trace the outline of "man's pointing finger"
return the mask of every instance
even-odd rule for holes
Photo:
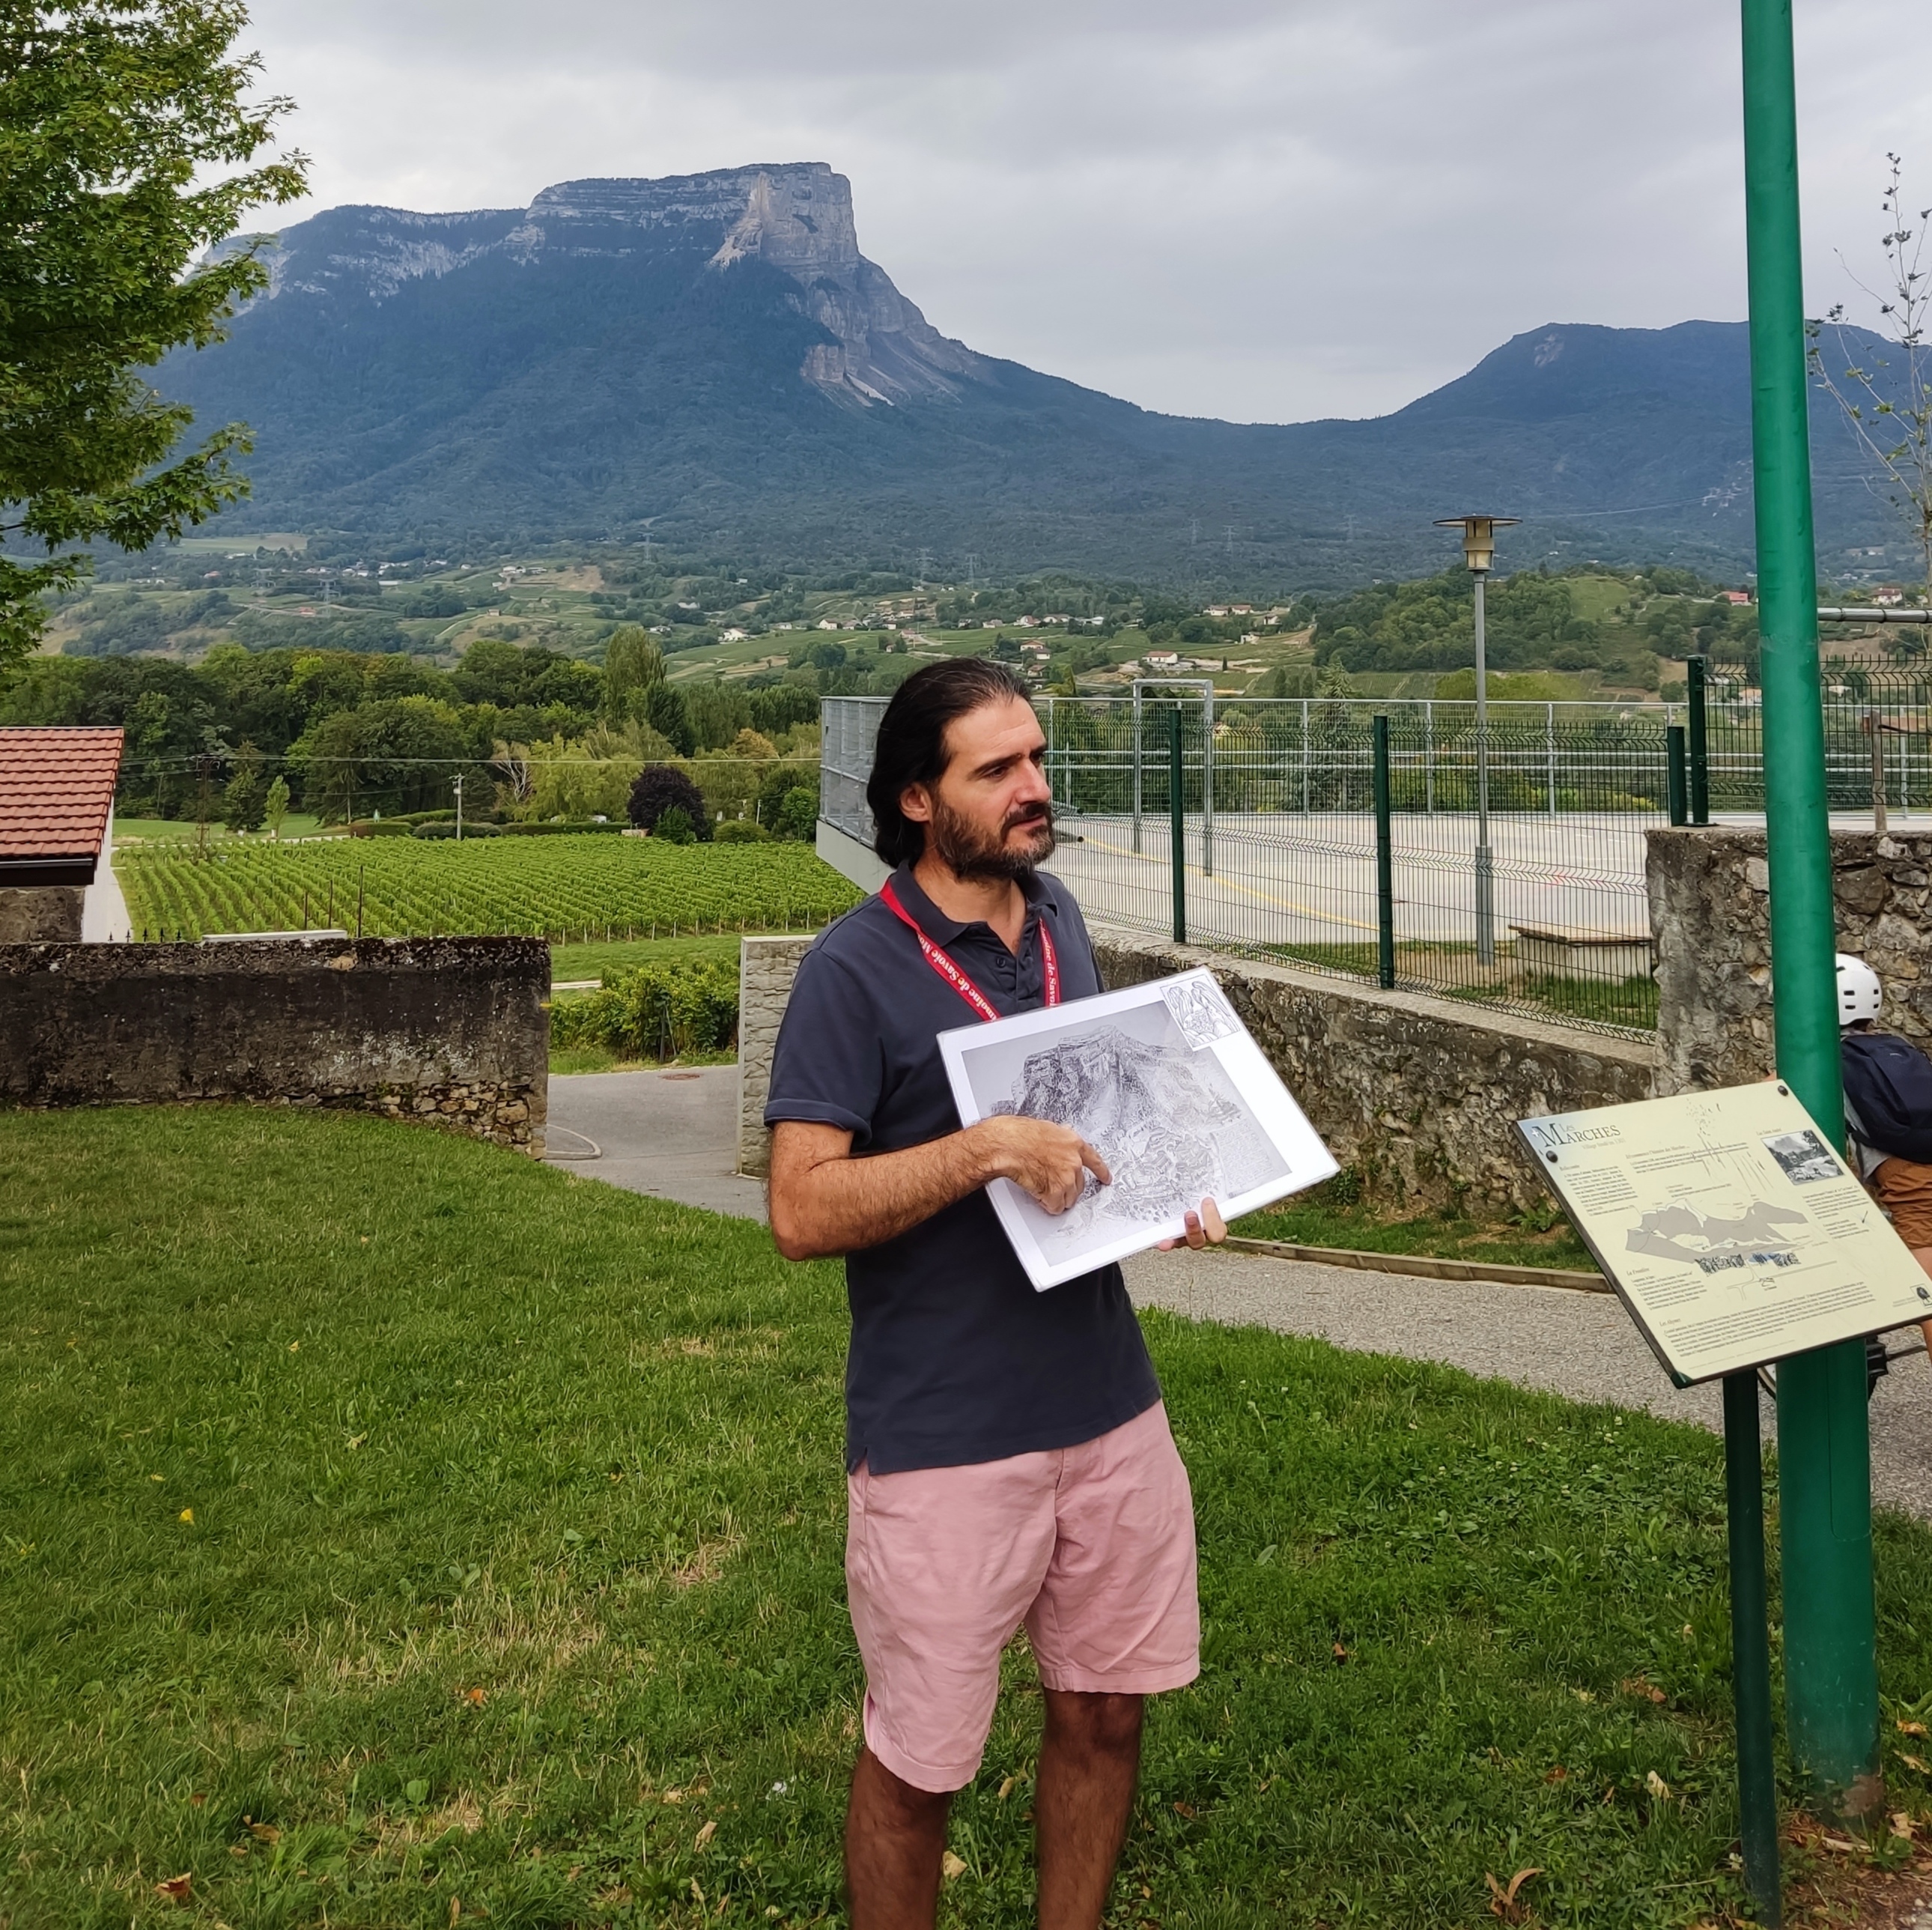
[[[1102,1184],[1112,1184],[1112,1176],[1110,1170],[1096,1150],[1083,1140],[1081,1143],[1081,1158],[1084,1166],[1093,1173]]]

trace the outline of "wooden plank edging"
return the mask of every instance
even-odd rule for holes
[[[1595,1293],[1612,1292],[1609,1282],[1598,1273],[1489,1263],[1427,1256],[1317,1247],[1231,1235],[1224,1244],[1228,1250],[1364,1271],[1374,1271],[1426,1278],[1552,1288]]]

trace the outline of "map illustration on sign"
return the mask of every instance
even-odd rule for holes
[[[1211,1197],[1230,1217],[1332,1175],[1336,1166],[1209,974],[1206,971],[940,1035],[940,1043],[964,1123],[1005,1114],[1050,1120],[1076,1130],[1100,1152],[1113,1176],[1107,1186],[1090,1177],[1082,1198],[1064,1214],[1048,1214],[1019,1189],[998,1181],[988,1190],[1008,1234],[1036,1286],[1052,1286],[1183,1232],[1184,1214]]]
[[[1786,1086],[1769,1082],[1519,1121],[1519,1130],[1548,1182],[1660,1361],[1683,1385],[1932,1316],[1932,1284],[1860,1184]]]
[[[1694,1207],[1678,1204],[1646,1214],[1627,1237],[1626,1250],[1691,1262],[1708,1274],[1750,1264],[1790,1265],[1795,1242],[1779,1235],[1779,1226],[1805,1225],[1806,1216],[1802,1211],[1756,1200],[1740,1217],[1708,1215]]]

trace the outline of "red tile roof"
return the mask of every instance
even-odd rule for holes
[[[123,744],[123,731],[117,728],[0,728],[0,861],[29,859],[93,859],[105,838]]]

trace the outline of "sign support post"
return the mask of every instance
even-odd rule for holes
[[[1742,0],[1744,125],[1754,455],[1765,759],[1779,780],[1766,801],[1777,1068],[1832,1145],[1844,1143],[1834,953],[1835,947],[1818,652],[1815,560],[1810,494],[1791,0]],[[1790,1748],[1799,1772],[1832,1814],[1863,1818],[1881,1808],[1867,1412],[1862,1343],[1853,1339],[1792,1356],[1779,1367],[1778,1424],[1786,1688]]]
[[[1723,1385],[1731,1592],[1733,1680],[1741,1838],[1746,1882],[1762,1921],[1772,1930],[1782,1924],[1781,1880],[1772,1737],[1758,1389],[1756,1372],[1748,1369],[1724,1376]]]

